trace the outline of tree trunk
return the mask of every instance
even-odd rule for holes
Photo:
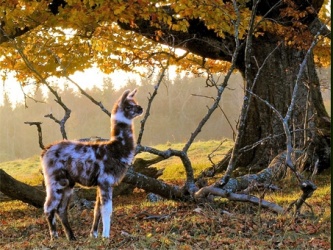
[[[278,40],[272,35],[265,35],[265,36],[254,39],[253,43],[251,61],[251,68],[247,75],[248,81],[255,86],[246,86],[247,90],[253,88],[252,92],[267,101],[278,110],[280,114],[284,117],[290,104],[293,90],[299,68],[306,52],[282,44],[277,48]],[[237,162],[237,167],[245,167],[249,170],[257,171],[266,168],[274,157],[286,148],[285,141],[285,137],[282,124],[271,108],[257,98],[252,97],[250,106],[245,123],[245,131],[240,141],[241,154]],[[315,114],[320,114],[320,117],[328,117],[324,107],[319,87],[319,80],[316,74],[312,56],[309,60],[307,67],[307,71],[302,78],[302,84],[300,85],[295,107],[290,125],[293,133],[293,143],[294,148],[303,148],[308,138],[313,139],[315,135],[318,143],[323,140],[327,142],[330,137],[329,131],[330,123],[321,123],[315,119],[308,119]],[[238,67],[245,78],[245,66],[241,64]],[[319,128],[325,132],[320,135],[315,132],[315,128]],[[256,74],[260,68],[262,68],[258,77]],[[307,101],[311,101],[312,105],[307,105]],[[309,94],[312,100],[308,100]],[[244,60],[238,60],[242,63]],[[257,143],[258,145],[251,147]]]

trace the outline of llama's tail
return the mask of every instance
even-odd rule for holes
[[[67,187],[68,185],[69,187],[69,180],[67,179],[59,179],[61,180],[57,181],[55,188],[58,189],[63,189]]]

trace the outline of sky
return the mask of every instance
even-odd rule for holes
[[[91,68],[81,72],[77,72],[69,77],[84,89],[90,89],[96,87],[102,89],[103,85],[103,78],[111,78],[113,84],[116,89],[119,89],[125,85],[129,81],[136,81],[139,85],[141,82],[141,77],[135,73],[122,71],[118,70],[110,74],[105,74],[96,68]],[[23,90],[22,88],[13,75],[7,74],[7,79],[3,80],[0,85],[0,106],[4,105],[4,96],[7,95],[10,101],[13,108],[15,108],[16,105],[24,103],[24,96],[23,92],[32,96],[35,89],[35,85],[25,86]],[[48,81],[58,85],[56,86],[62,90],[67,86],[75,91],[76,87],[72,84],[66,84],[67,80],[65,79],[53,78]],[[173,80],[176,75],[176,68],[172,66],[169,69],[168,79]],[[46,86],[41,86],[42,93],[46,97],[48,93]]]

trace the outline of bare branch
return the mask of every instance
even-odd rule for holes
[[[249,202],[260,206],[271,210],[277,213],[282,214],[285,210],[280,206],[274,203],[246,194],[239,194],[231,192],[227,190],[218,188],[213,186],[208,186],[201,189],[195,195],[196,199],[200,199],[201,197],[205,197],[209,195],[213,195],[228,199],[232,201]]]
[[[176,156],[180,158],[182,162],[186,172],[186,184],[190,190],[194,191],[193,192],[197,190],[194,185],[194,174],[190,159],[189,159],[187,154],[184,151],[176,150],[170,148],[164,151],[159,150],[151,147],[145,146],[140,145],[142,144],[138,144],[136,148],[136,154],[137,154],[141,152],[146,152],[163,157],[163,158],[167,159],[173,156]]]
[[[79,89],[80,93],[88,98],[91,102],[100,107],[101,110],[110,117],[111,115],[111,113],[106,109],[102,103],[102,102],[96,100],[84,90],[74,81],[68,76],[67,75],[65,76],[67,80],[68,80],[72,83]]]
[[[65,124],[68,119],[69,119],[71,112],[71,110],[63,103],[61,98],[58,94],[50,85],[42,75],[38,72],[34,66],[25,55],[23,51],[17,44],[14,40],[11,40],[15,48],[20,55],[28,69],[35,74],[35,75],[40,81],[40,82],[44,84],[55,97],[55,101],[64,109],[65,113],[62,119],[60,120],[54,118],[52,114],[44,116],[50,118],[55,121],[60,125],[60,129],[63,139],[67,139],[67,136],[65,128]]]
[[[97,101],[83,89],[80,86],[80,85],[70,78],[67,73],[66,69],[63,65],[60,58],[55,54],[54,53],[52,50],[48,50],[48,52],[52,54],[55,58],[60,66],[62,67],[62,71],[65,78],[77,87],[82,95],[86,96],[91,102],[100,107],[102,111],[110,117],[111,115],[111,113],[106,109],[102,103]]]
[[[287,148],[285,162],[289,169],[291,169],[300,184],[301,189],[303,193],[302,193],[301,197],[291,204],[288,210],[290,210],[291,206],[296,205],[296,210],[295,214],[298,214],[302,205],[302,204],[306,203],[306,199],[310,197],[317,188],[315,184],[311,181],[304,178],[296,169],[294,162],[292,158],[294,151],[293,147],[292,140],[291,132],[289,128],[289,122],[291,118],[295,105],[298,91],[302,76],[307,65],[308,58],[311,54],[313,49],[318,42],[318,38],[320,34],[320,30],[319,30],[312,43],[310,47],[307,51],[301,64],[297,76],[292,95],[292,98],[285,117],[284,117],[276,110],[274,106],[269,103],[268,101],[264,100],[250,91],[247,91],[253,96],[254,96],[265,104],[272,109],[277,116],[281,121],[283,126],[286,137],[286,150]]]
[[[250,105],[251,100],[249,94],[245,93],[244,102],[242,107],[241,114],[238,131],[238,134],[236,138],[235,144],[233,148],[228,166],[225,175],[221,178],[220,183],[221,188],[228,183],[230,177],[233,170],[234,170],[237,159],[239,153],[240,139],[242,137],[245,130],[245,123]],[[251,67],[251,63],[250,59],[251,55],[252,38],[253,28],[257,10],[257,5],[259,1],[255,1],[257,2],[253,6],[251,18],[249,25],[249,30],[246,41],[245,54],[245,76],[247,83],[247,89],[250,85],[252,89],[255,84],[255,80],[252,84],[249,82],[248,71],[249,67]],[[240,14],[235,0],[233,0],[233,5],[238,17],[237,19],[238,21],[237,30],[239,25],[240,19]],[[238,38],[238,33],[235,33],[235,37]],[[238,40],[236,39],[236,45]]]
[[[201,131],[203,127],[209,119],[215,110],[219,107],[219,103],[221,99],[222,95],[222,94],[227,86],[229,80],[235,68],[236,60],[238,56],[240,50],[242,46],[239,42],[238,30],[240,23],[240,16],[238,10],[237,4],[234,0],[233,2],[237,13],[237,19],[235,23],[234,21],[234,26],[235,32],[234,37],[236,45],[236,47],[232,55],[231,65],[224,79],[223,83],[219,86],[217,88],[217,97],[216,97],[214,102],[210,108],[208,109],[207,113],[200,122],[196,129],[195,130],[191,135],[188,141],[185,145],[183,149],[184,152],[187,152],[194,140]],[[211,79],[216,86],[217,86],[217,84],[211,76],[210,80]],[[208,76],[211,75],[208,69]]]
[[[227,122],[233,133],[233,138],[235,137],[236,133],[236,132],[233,127],[227,115],[222,108],[220,104],[218,104],[218,107],[221,111]],[[212,99],[215,103],[216,99],[213,97],[205,96],[196,94],[192,94],[192,96],[200,97],[204,97],[210,99]]]
[[[24,122],[24,124],[27,124],[31,126],[35,125],[37,128],[38,133],[39,145],[41,149],[44,149],[45,148],[43,143],[42,130],[41,126],[42,122]]]
[[[140,121],[141,125],[137,141],[138,146],[140,144],[141,144],[142,139],[145,127],[146,122],[150,114],[150,111],[152,103],[156,95],[160,85],[165,75],[166,67],[163,67],[159,79],[154,87],[154,89],[153,94],[150,94],[150,96],[148,99],[148,104],[145,113],[144,118]]]

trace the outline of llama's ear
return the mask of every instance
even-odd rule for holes
[[[137,93],[137,89],[135,89],[130,93],[129,93],[127,98],[129,99],[133,99],[136,93]]]
[[[128,90],[124,91],[124,92],[120,99],[121,103],[125,101],[128,96],[130,92],[130,90]]]

